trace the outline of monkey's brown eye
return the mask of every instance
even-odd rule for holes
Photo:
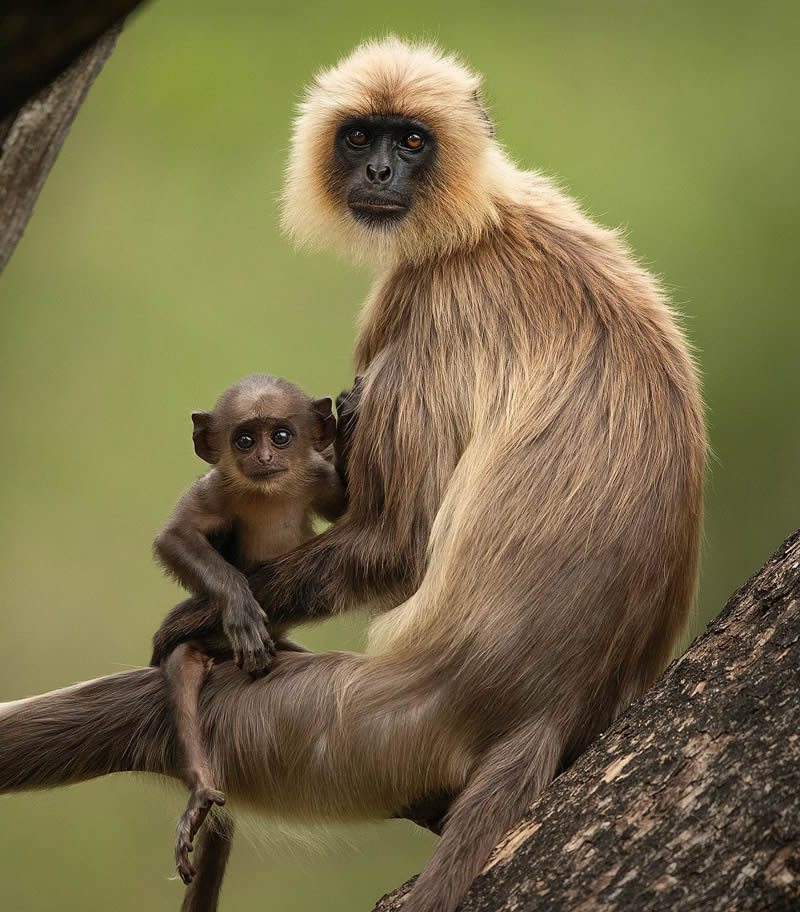
[[[238,450],[245,451],[251,449],[255,444],[255,439],[250,433],[241,433],[235,439],[234,443]]]
[[[272,441],[275,446],[281,448],[288,446],[292,439],[292,433],[288,430],[284,428],[279,428],[274,431],[271,436]]]
[[[366,146],[369,142],[369,137],[363,130],[357,129],[353,129],[347,133],[346,138],[349,144],[355,147],[360,148]]]
[[[405,148],[416,151],[422,148],[425,142],[424,138],[421,134],[413,132],[404,137],[402,144]]]

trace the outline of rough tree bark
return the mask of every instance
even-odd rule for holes
[[[464,912],[634,910],[638,912],[687,910],[755,911],[800,909],[800,534],[793,534],[755,576],[731,597],[724,610],[683,656],[673,662],[649,693],[636,703],[539,798],[523,821],[504,838],[460,909]],[[408,883],[379,902],[375,912],[400,911]]]
[[[28,101],[15,113],[0,122],[0,273],[9,260],[31,216],[36,200],[66,137],[68,131],[88,91],[113,49],[123,23],[119,23],[107,32],[88,50],[46,88]]]

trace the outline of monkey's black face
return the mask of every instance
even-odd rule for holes
[[[436,141],[432,129],[420,121],[398,116],[373,115],[345,120],[336,133],[332,182],[345,199],[350,210],[358,221],[371,226],[391,226],[399,222],[410,212],[418,189],[423,181],[430,177],[436,156]]]

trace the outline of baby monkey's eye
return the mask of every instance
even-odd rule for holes
[[[352,146],[359,148],[366,146],[369,142],[369,138],[365,131],[358,129],[353,129],[348,132],[346,136],[348,143]]]
[[[234,442],[236,447],[240,450],[245,451],[251,449],[255,444],[255,439],[250,433],[241,433],[236,437]]]
[[[420,133],[412,132],[404,137],[402,144],[405,148],[416,151],[422,148],[425,142],[424,138]]]
[[[271,436],[271,440],[276,447],[283,448],[289,445],[292,439],[292,433],[288,430],[284,428],[279,428],[274,431]]]

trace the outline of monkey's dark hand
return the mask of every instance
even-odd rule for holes
[[[357,407],[361,397],[363,376],[356,376],[352,389],[343,391],[336,397],[337,425],[334,446],[337,471],[346,485],[350,449],[357,421]]]
[[[254,678],[267,674],[270,668],[272,658],[276,653],[276,648],[267,629],[267,617],[266,613],[249,591],[234,594],[227,599],[223,612],[222,626],[231,646],[235,663]]]

